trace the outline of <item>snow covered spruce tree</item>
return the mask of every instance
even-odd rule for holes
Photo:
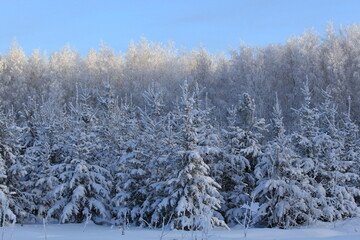
[[[118,160],[114,178],[114,196],[112,200],[114,209],[115,220],[117,224],[123,223],[125,221],[131,221],[137,225],[144,224],[141,215],[141,208],[148,194],[146,183],[149,177],[149,173],[148,158],[144,155],[143,150],[141,145],[142,135],[139,130],[139,123],[136,117],[136,108],[125,100],[120,107],[120,124],[119,128],[120,132],[118,140],[120,145],[120,155]]]
[[[209,107],[209,103],[208,94],[204,93],[206,89],[199,86],[198,82],[195,82],[194,87],[193,95],[195,103],[194,108],[196,109],[194,119],[194,123],[202,129],[203,140],[198,143],[199,147],[198,148],[200,154],[204,161],[210,168],[210,176],[217,182],[221,181],[221,169],[223,153],[220,147],[221,141],[219,128],[214,127],[214,122],[211,121],[211,115],[213,108]],[[205,99],[203,100],[203,95],[205,95]]]
[[[323,209],[327,209],[328,205],[326,194],[326,190],[321,180],[325,170],[322,163],[323,153],[326,147],[326,136],[320,132],[319,123],[320,114],[317,108],[312,107],[311,94],[308,82],[305,82],[304,87],[301,89],[304,96],[304,101],[299,109],[295,110],[295,112],[299,120],[299,131],[292,133],[292,139],[296,153],[300,156],[301,160],[302,168],[305,177],[303,180],[303,188],[310,194],[311,204],[308,206],[309,218],[298,223],[306,222],[310,223],[323,217]]]
[[[24,109],[23,117],[26,124],[22,129],[22,133],[20,137],[20,141],[22,148],[21,160],[27,164],[27,170],[28,174],[23,178],[22,185],[22,189],[31,197],[32,211],[33,217],[46,218],[47,212],[53,202],[53,196],[49,196],[49,192],[53,190],[58,185],[58,179],[51,174],[51,167],[63,160],[60,156],[63,156],[59,148],[65,143],[63,140],[64,134],[62,124],[65,118],[64,114],[59,108],[53,106],[58,106],[54,99],[48,99],[42,102],[37,102],[30,98]]]
[[[272,127],[272,135],[273,139],[266,146],[263,154],[255,168],[255,174],[258,181],[257,186],[254,191],[254,195],[259,202],[260,206],[259,213],[260,217],[259,221],[264,223],[269,227],[275,227],[286,228],[300,224],[307,220],[311,219],[311,212],[307,211],[311,204],[311,195],[303,185],[304,183],[307,184],[306,175],[302,168],[301,158],[294,152],[290,136],[286,136],[281,110],[277,99],[273,110]]]
[[[168,179],[174,170],[171,160],[177,150],[177,143],[176,134],[174,130],[174,126],[176,121],[175,118],[176,118],[173,114],[169,113],[164,120],[163,131],[161,135],[162,137],[159,144],[163,146],[159,150],[157,158],[152,160],[154,161],[150,164],[155,164],[155,168],[158,171],[151,171],[152,178],[149,187],[151,190],[143,206],[145,211],[150,214],[149,219],[149,223],[153,226],[158,227],[168,223],[173,220],[171,214],[170,217],[166,208],[162,207],[161,203],[164,199],[168,197],[169,192],[164,190],[168,184]]]
[[[111,177],[109,171],[99,166],[100,159],[94,157],[98,147],[96,144],[96,118],[93,111],[87,103],[90,96],[86,91],[81,96],[81,103],[77,99],[75,105],[71,109],[72,113],[67,120],[68,127],[65,133],[64,142],[60,149],[64,157],[51,168],[50,174],[57,178],[58,183],[56,187],[48,193],[52,200],[51,207],[47,213],[48,217],[53,217],[57,219],[62,223],[73,222],[81,222],[87,219],[91,219],[95,222],[101,222],[110,219],[109,209],[110,199],[110,183]]]
[[[186,80],[182,88],[182,95],[179,110],[176,114],[177,121],[176,132],[176,143],[175,148],[169,158],[167,173],[168,174],[166,184],[163,189],[163,194],[164,198],[158,206],[158,211],[162,211],[166,215],[165,222],[170,221],[173,227],[179,229],[193,230],[200,229],[205,231],[216,225],[221,225],[226,226],[224,222],[220,220],[214,215],[214,211],[220,208],[221,196],[218,191],[220,187],[209,175],[210,168],[204,161],[198,149],[200,142],[204,141],[204,135],[203,128],[206,122],[202,122],[200,126],[201,119],[195,119],[195,117],[200,115],[196,112],[201,110],[194,107],[196,104],[193,93],[189,92],[189,86]]]
[[[127,224],[131,221],[137,224],[141,223],[140,210],[143,202],[146,195],[144,190],[145,186],[146,175],[142,176],[147,170],[143,160],[142,152],[139,146],[140,139],[142,139],[138,121],[136,117],[136,107],[126,98],[119,103],[116,97],[113,89],[110,84],[105,84],[104,89],[104,94],[99,96],[101,109],[100,114],[100,128],[97,135],[100,139],[101,150],[97,153],[99,158],[103,159],[102,166],[109,170],[113,178],[113,183],[111,191],[111,208],[112,222],[117,225]]]
[[[97,130],[97,136],[100,147],[96,154],[97,158],[101,159],[101,165],[99,166],[106,168],[111,174],[113,181],[111,188],[110,195],[112,199],[110,204],[111,206],[111,221],[118,225],[127,223],[131,219],[130,214],[130,210],[121,196],[127,196],[126,194],[122,195],[120,194],[125,188],[124,186],[128,176],[126,173],[131,169],[126,167],[128,166],[124,155],[131,152],[134,146],[134,135],[130,134],[136,125],[132,111],[134,108],[130,107],[126,100],[119,103],[118,99],[115,95],[113,87],[108,82],[104,86],[104,91],[98,95],[99,109],[99,126]],[[136,130],[133,134],[137,134]]]
[[[351,99],[349,96],[348,101],[348,110],[346,114],[344,114],[342,125],[340,132],[342,139],[342,147],[341,158],[344,164],[343,166],[340,166],[342,171],[347,173],[346,176],[346,180],[347,186],[355,190],[353,193],[353,197],[355,197],[357,203],[360,204],[360,197],[359,193],[360,187],[360,149],[359,128],[354,122],[351,117]]]
[[[121,114],[118,99],[114,91],[113,87],[109,84],[105,83],[101,92],[96,94],[97,96],[97,104],[98,106],[96,110],[97,121],[96,134],[96,140],[99,147],[95,154],[97,159],[100,159],[100,166],[105,168],[109,170],[113,176],[118,165],[118,159],[120,155],[121,147],[121,141],[119,141],[120,133],[119,127],[121,121]]]
[[[153,83],[144,93],[145,108],[140,110],[140,121],[141,139],[140,143],[143,155],[146,159],[147,166],[151,167],[148,177],[145,182],[147,195],[141,209],[141,218],[148,224],[155,226],[160,226],[163,222],[163,217],[156,209],[157,206],[162,199],[161,192],[163,186],[166,179],[166,170],[168,163],[169,150],[171,147],[171,127],[171,114],[166,114],[164,110],[163,93],[162,89],[157,84]]]
[[[249,94],[244,93],[239,101],[239,105],[228,110],[229,112],[229,124],[228,128],[224,130],[224,142],[225,144],[221,186],[223,186],[222,193],[225,199],[223,210],[225,212],[228,223],[237,224],[243,219],[245,210],[242,206],[252,201],[251,196],[256,184],[254,172],[255,167],[263,153],[262,146],[260,142],[263,137],[262,132],[266,131],[265,119],[258,119],[254,116],[255,112],[255,105],[254,101]]]
[[[15,119],[13,113],[8,113],[3,120],[4,141],[3,150],[5,155],[3,157],[5,161],[6,171],[6,184],[10,192],[9,192],[11,196],[8,197],[8,204],[12,211],[16,216],[18,222],[22,224],[27,220],[34,219],[35,207],[34,200],[34,196],[31,192],[32,187],[27,185],[31,177],[31,166],[32,162],[25,158],[24,155],[28,146],[32,144],[32,137],[27,134],[27,126],[19,127],[15,124]]]
[[[17,137],[14,133],[11,125],[8,119],[9,116],[0,111],[0,208],[0,226],[3,227],[6,222],[12,222],[16,221],[16,213],[18,213],[18,207],[14,205],[14,188],[8,176],[9,170],[12,167],[16,160],[17,152],[17,146],[16,141],[13,140]]]
[[[344,141],[341,136],[341,132],[338,128],[336,109],[331,96],[328,92],[323,92],[325,100],[320,109],[320,124],[319,133],[315,140],[317,146],[320,151],[318,161],[318,176],[315,178],[317,182],[322,184],[326,192],[326,206],[322,206],[322,214],[321,219],[327,221],[332,221],[348,217],[352,217],[358,215],[359,213],[354,197],[359,195],[359,189],[354,186],[348,185],[354,180],[359,178],[359,174],[355,172],[351,172],[351,167],[355,165],[355,160],[343,158]]]
[[[351,99],[349,96],[348,103],[348,111],[344,115],[342,121],[341,135],[343,139],[343,152],[342,158],[347,161],[351,162],[353,164],[352,169],[353,172],[357,172],[355,171],[358,170],[360,162],[360,157],[359,134],[359,128],[356,124],[352,119],[351,114]]]
[[[60,115],[56,115],[53,106],[53,102],[47,102],[40,104],[31,98],[28,101],[25,107],[22,116],[25,120],[24,122],[26,125],[22,127],[21,137],[20,135],[21,154],[19,157],[22,163],[26,165],[26,170],[27,174],[22,178],[21,185],[22,191],[27,198],[28,213],[35,217],[45,217],[47,211],[50,206],[46,197],[47,192],[54,187],[56,182],[49,173],[50,169],[51,144],[51,139],[54,133],[55,127],[55,123],[60,119]]]

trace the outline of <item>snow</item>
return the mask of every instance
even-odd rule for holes
[[[270,229],[266,228],[257,228],[249,229],[247,235],[246,239],[253,240],[286,240],[290,239],[303,240],[315,240],[320,239],[324,240],[328,239],[335,240],[351,240],[360,239],[360,218],[354,218],[343,221],[339,221],[334,223],[325,223],[319,222],[309,227],[304,227],[285,230],[274,228]],[[94,239],[119,240],[159,240],[162,234],[162,229],[147,229],[131,227],[125,231],[125,235],[122,235],[122,231],[120,228],[111,226],[101,226],[90,223],[85,226],[85,223],[81,224],[55,224],[53,223],[46,226],[47,239],[74,240],[80,240],[85,239],[90,240]],[[10,239],[15,240],[46,239],[45,236],[44,226],[41,224],[29,224],[24,226],[16,225],[11,225],[0,229],[2,235],[4,240]],[[243,230],[239,225],[229,231],[221,229],[216,229],[209,232],[208,240],[226,240],[245,239],[243,236]],[[195,239],[196,234],[198,239],[202,239],[202,232],[181,231],[175,230],[171,231],[165,230],[163,236],[162,240],[186,240]]]

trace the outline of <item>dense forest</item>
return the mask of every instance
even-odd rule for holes
[[[360,25],[350,25],[336,32],[330,24],[324,37],[312,31],[290,39],[284,44],[254,47],[241,44],[239,49],[231,49],[228,54],[210,54],[204,47],[188,52],[177,49],[170,43],[166,45],[149,42],[144,39],[138,43],[131,43],[125,54],[117,54],[105,45],[83,56],[68,46],[48,56],[37,49],[29,56],[14,42],[7,53],[0,56],[0,205],[0,225],[15,221],[25,223],[43,219],[79,223],[90,219],[99,224],[134,224],[149,227],[160,227],[166,223],[177,229],[207,229],[213,226],[222,226],[258,224],[262,226],[287,228],[301,224],[310,224],[317,220],[331,221],[360,215],[360,146],[358,125],[360,118]]]

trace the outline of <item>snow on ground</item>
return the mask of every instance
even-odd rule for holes
[[[39,224],[32,224],[21,227],[20,225],[9,226],[0,229],[0,240],[30,240],[35,239],[84,240],[103,240],[159,240],[162,232],[161,230],[150,230],[133,227],[128,229],[123,236],[120,229],[116,227],[100,226],[93,224],[88,224],[84,230],[84,224],[50,224],[46,226],[47,238],[45,238],[45,233],[43,225]],[[313,226],[297,228],[289,230],[258,228],[250,229],[246,239],[253,240],[287,240],[291,239],[300,240],[324,239],[333,240],[356,240],[360,239],[360,218],[353,219],[332,223],[318,223]],[[236,227],[229,231],[220,229],[210,231],[208,240],[227,240],[244,239],[243,229]],[[163,240],[182,240],[195,239],[195,234],[192,239],[192,232],[174,231],[166,231]],[[201,232],[197,232],[197,239],[201,240]]]

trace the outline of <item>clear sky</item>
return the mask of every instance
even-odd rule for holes
[[[313,28],[318,32],[323,33],[328,22],[332,21],[336,27],[353,23],[360,23],[360,0],[234,0],[97,0],[0,0],[0,54],[6,53],[14,37],[28,55],[34,49],[46,50],[49,54],[55,50],[60,50],[67,44],[85,54],[92,48],[97,48],[102,40],[117,52],[126,50],[131,40],[138,41],[143,37],[155,42],[163,42],[172,41],[176,43],[176,47],[190,50],[197,47],[201,44],[211,52],[227,51],[229,47],[237,47],[240,42],[256,46],[272,43],[284,43],[289,37],[298,35],[309,29]]]

